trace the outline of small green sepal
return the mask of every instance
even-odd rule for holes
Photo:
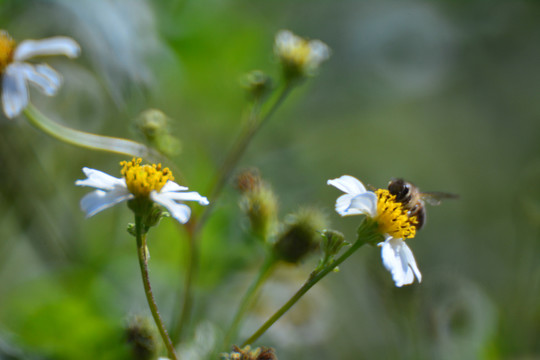
[[[143,232],[147,233],[150,228],[158,225],[162,217],[167,216],[171,216],[167,213],[166,213],[158,206],[149,199],[145,198],[136,198],[128,201],[128,207],[134,212],[136,216],[140,216],[143,228]]]
[[[270,76],[259,70],[254,70],[242,76],[241,82],[247,93],[250,100],[259,101],[264,101],[272,91],[274,87],[272,79]]]
[[[321,269],[329,265],[344,246],[348,246],[351,244],[347,242],[346,243],[344,235],[340,232],[335,230],[329,229],[325,229],[320,232],[321,238],[322,236],[321,245],[322,255],[317,269]]]
[[[357,242],[360,242],[362,244],[368,244],[376,246],[380,242],[384,241],[384,236],[379,230],[379,226],[377,222],[373,219],[365,216],[357,230]]]
[[[135,237],[137,236],[136,231],[136,227],[134,223],[128,223],[127,228],[128,229],[126,229],[129,234]]]

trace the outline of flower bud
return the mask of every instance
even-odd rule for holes
[[[273,87],[272,79],[268,75],[263,72],[259,70],[254,70],[246,74],[245,74],[241,80],[242,85],[246,90],[250,99],[253,100],[262,100],[267,97],[270,93]]]
[[[321,247],[323,255],[331,259],[344,247],[342,246],[348,245],[343,234],[341,232],[329,229],[324,229],[321,234],[322,236]]]
[[[143,135],[148,143],[164,155],[169,156],[177,155],[181,149],[181,145],[179,140],[170,134],[169,124],[170,120],[164,113],[156,109],[148,109],[140,114],[136,120],[135,123],[138,129]]]
[[[277,221],[277,200],[271,188],[261,180],[257,173],[253,171],[249,171],[241,174],[238,178],[238,187],[243,191],[243,195],[240,201],[240,208],[247,214],[253,234],[258,238],[266,242],[275,230]]]
[[[130,319],[126,329],[126,339],[131,348],[133,359],[140,360],[151,360],[155,359],[160,348],[159,336],[155,331],[155,326],[146,318],[136,316]]]
[[[317,209],[306,208],[299,211],[295,214],[291,215],[287,220],[284,230],[274,245],[274,251],[277,258],[289,263],[297,263],[319,247],[320,237],[318,233],[319,229],[324,228],[327,222],[325,216]]]
[[[277,360],[275,353],[273,348],[263,347],[259,347],[252,350],[249,345],[241,349],[237,346],[233,346],[233,351],[229,354],[222,354],[221,356],[222,360]]]
[[[258,190],[261,185],[262,181],[258,169],[254,168],[242,171],[237,177],[236,180],[236,186],[239,191],[244,194],[249,192],[253,192]]]

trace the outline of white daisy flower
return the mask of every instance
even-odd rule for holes
[[[380,233],[384,235],[385,241],[378,244],[382,249],[381,253],[383,264],[392,275],[395,285],[399,287],[413,283],[415,275],[420,283],[422,278],[412,252],[403,239],[415,237],[416,231],[416,218],[408,216],[407,212],[400,202],[395,201],[395,196],[390,194],[387,189],[379,189],[374,192],[366,190],[365,186],[357,179],[348,175],[344,175],[339,178],[328,180],[327,184],[337,188],[345,193],[338,198],[335,206],[336,210],[341,216],[364,215],[373,219],[377,222]]]
[[[148,200],[165,207],[176,220],[183,224],[189,220],[191,213],[190,207],[180,202],[187,201],[195,201],[202,205],[209,205],[208,199],[195,192],[187,192],[188,188],[175,183],[172,174],[168,168],[162,168],[161,164],[155,165],[141,165],[142,160],[134,158],[131,162],[124,161],[120,163],[123,167],[121,172],[123,177],[117,178],[95,169],[82,168],[88,179],[75,181],[76,186],[85,186],[98,189],[82,197],[80,204],[83,211],[90,217],[121,202],[134,199]]]
[[[7,32],[0,30],[0,75],[2,79],[2,105],[4,113],[8,118],[12,118],[20,114],[29,102],[28,83],[32,84],[45,94],[49,96],[55,95],[62,82],[61,75],[46,64],[31,64],[25,61],[37,56],[56,55],[64,55],[70,58],[76,58],[80,52],[80,46],[72,39],[68,37],[55,37],[39,40],[26,40],[17,45]]]
[[[287,30],[280,30],[276,36],[275,41],[274,51],[283,64],[286,76],[311,75],[315,72],[321,63],[329,58],[331,52],[328,46],[319,40],[313,40],[309,41],[298,36]]]

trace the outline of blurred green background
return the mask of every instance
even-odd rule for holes
[[[428,223],[410,244],[423,276],[423,282],[397,289],[381,262],[378,248],[363,248],[316,288],[256,344],[276,347],[279,359],[540,359],[540,97],[540,2],[531,1],[380,1],[293,1],[205,0],[201,1],[87,0],[1,0],[0,9],[1,25],[17,40],[66,34],[82,44],[82,56],[74,61],[56,57],[47,62],[64,75],[64,86],[54,99],[32,91],[32,102],[52,118],[76,129],[145,141],[134,125],[142,110],[158,108],[171,118],[171,130],[181,143],[181,152],[172,159],[181,170],[180,182],[204,195],[240,129],[248,104],[239,80],[249,70],[260,69],[279,79],[279,68],[272,51],[275,32],[284,29],[328,43],[333,55],[317,76],[296,89],[248,149],[239,167],[257,167],[280,197],[280,217],[308,204],[325,210],[334,227],[353,241],[358,218],[340,218],[332,208],[339,193],[325,181],[348,173],[375,187],[385,187],[391,177],[404,177],[426,191],[446,191],[459,194],[461,199],[428,209]],[[117,206],[86,220],[77,203],[88,190],[74,187],[84,165],[120,176],[118,162],[125,158],[67,146],[33,129],[22,116],[14,121],[0,119],[0,359],[132,359],[124,328],[137,316],[149,317],[137,265],[135,240],[124,230],[132,217],[126,206]],[[228,186],[203,234],[201,263],[197,284],[192,341],[182,347],[186,359],[204,359],[205,350],[229,322],[245,287],[253,278],[263,255],[247,234],[245,220],[238,207],[238,191]],[[168,218],[149,234],[151,278],[158,303],[167,322],[176,314],[186,261],[186,234]],[[311,259],[298,268],[281,268],[265,288],[262,304],[246,322],[241,339],[250,334],[301,285],[317,259]]]

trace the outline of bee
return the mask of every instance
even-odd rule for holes
[[[459,196],[455,194],[442,192],[420,192],[418,188],[415,185],[400,178],[390,180],[388,187],[389,193],[396,196],[396,201],[400,202],[407,211],[409,217],[415,216],[417,220],[416,229],[420,230],[424,224],[426,219],[425,202],[431,205],[439,205],[442,199],[457,199]]]

